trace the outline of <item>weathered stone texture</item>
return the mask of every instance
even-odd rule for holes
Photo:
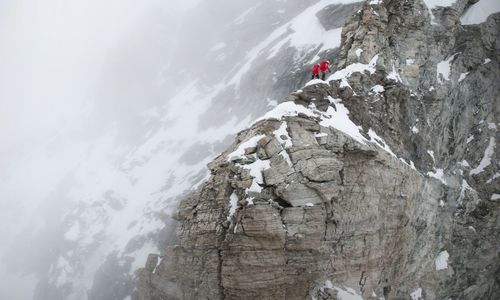
[[[497,150],[491,155],[491,163],[480,171],[470,172],[482,162],[491,141],[498,150],[499,103],[500,14],[492,15],[485,24],[464,27],[459,24],[459,17],[469,1],[459,0],[452,7],[433,10],[436,24],[431,25],[429,13],[422,1],[385,1],[375,5],[364,4],[361,10],[349,19],[342,32],[342,46],[337,68],[342,68],[354,63],[368,63],[375,55],[379,55],[375,73],[356,73],[348,78],[349,87],[342,87],[338,81],[308,86],[290,95],[287,99],[315,111],[316,117],[300,115],[260,121],[238,135],[235,143],[209,165],[212,176],[203,187],[179,205],[178,245],[165,250],[157,267],[154,256],[138,274],[140,279],[138,288],[142,299],[336,299],[339,292],[325,284],[330,281],[337,287],[350,287],[366,299],[408,299],[413,291],[420,287],[425,299],[495,299],[500,297],[500,233],[499,202],[491,197],[500,193],[499,155]],[[321,115],[330,108],[336,109],[331,98],[339,98],[350,111],[350,119],[361,126],[367,142],[362,143],[338,130],[321,125]],[[257,161],[269,162],[270,167],[262,171],[261,191],[248,191],[255,183],[248,166]],[[245,150],[245,157],[232,160],[227,157],[242,143],[257,135],[264,135],[254,146]],[[449,80],[443,80],[436,72],[436,64],[453,56]],[[435,258],[445,249],[449,253],[448,268],[436,271]],[[291,144],[281,143],[285,136],[276,137],[275,132],[285,122]],[[230,215],[230,195],[237,195],[238,201],[234,215]],[[384,141],[368,138],[370,129],[377,133]],[[443,171],[441,180],[431,177],[438,169]],[[383,86],[384,92],[375,93],[371,90],[376,85]],[[400,79],[388,78],[390,72],[398,72]],[[468,76],[459,83],[459,75],[466,72]],[[382,150],[387,145],[395,154]],[[357,49],[363,50],[358,58]]]

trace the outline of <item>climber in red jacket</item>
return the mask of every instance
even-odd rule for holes
[[[315,78],[319,79],[320,66],[319,64],[315,64],[312,69],[312,75],[311,80]]]
[[[328,60],[324,60],[320,62],[321,79],[324,80],[325,80],[327,71],[328,72],[331,72],[330,68],[330,64]]]

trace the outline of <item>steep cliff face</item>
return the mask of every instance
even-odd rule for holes
[[[288,99],[238,135],[235,142],[209,165],[211,178],[180,204],[176,217],[179,221],[176,242],[159,255],[151,255],[146,268],[139,270],[139,299],[394,299],[494,299],[500,297],[500,248],[498,130],[500,60],[500,14],[494,14],[479,25],[462,25],[460,18],[474,1],[459,1],[447,7],[432,7],[432,1],[368,1],[348,20],[342,31],[342,43],[335,71],[326,82],[315,80],[290,95]]]

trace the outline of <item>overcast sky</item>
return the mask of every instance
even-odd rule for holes
[[[147,28],[149,20],[161,10],[161,17],[170,16],[174,19],[179,18],[182,12],[199,0],[166,1],[162,0],[76,0],[0,0],[0,233],[3,245],[9,245],[19,228],[28,221],[33,212],[62,179],[80,162],[92,138],[97,134],[105,134],[110,128],[96,128],[96,115],[118,105],[117,98],[102,98],[102,82],[115,80],[106,76],[117,75],[105,72],[113,62],[113,55],[135,35],[147,35],[147,32],[139,34],[137,28]],[[18,299],[26,298],[22,288],[9,287],[20,294],[10,296]],[[1,280],[0,290],[16,283]],[[151,46],[141,44],[144,52]],[[5,271],[0,262],[0,273]],[[3,249],[0,245],[0,258]]]
[[[58,181],[57,176],[45,176],[39,172],[55,175],[63,172],[78,160],[75,156],[83,145],[72,139],[80,138],[88,127],[92,127],[91,113],[110,103],[96,103],[96,89],[103,76],[102,69],[109,61],[114,49],[140,25],[148,15],[159,9],[171,12],[175,16],[194,1],[179,1],[173,5],[173,1],[150,0],[108,0],[104,1],[92,0],[79,1],[57,0],[36,1],[32,0],[1,0],[0,5],[0,195],[1,208],[18,205],[6,199],[19,192],[18,201],[24,198],[32,199],[32,194],[46,193],[53,186],[51,181]],[[29,182],[29,191],[26,190],[25,182]],[[66,163],[54,164],[55,160]]]

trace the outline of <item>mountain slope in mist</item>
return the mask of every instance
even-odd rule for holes
[[[172,221],[169,216],[180,198],[197,186],[208,174],[205,165],[225,147],[236,132],[242,129],[288,94],[308,80],[310,65],[320,58],[332,58],[340,42],[340,28],[345,20],[359,5],[354,1],[260,1],[249,3],[242,1],[200,1],[181,16],[159,6],[136,22],[119,41],[108,47],[99,68],[83,73],[92,78],[82,90],[83,99],[76,106],[71,100],[75,91],[62,73],[59,82],[66,92],[53,107],[66,102],[75,116],[69,115],[61,108],[64,119],[57,125],[60,129],[45,140],[38,142],[25,163],[12,167],[13,172],[3,182],[5,194],[27,198],[20,207],[10,205],[2,214],[6,223],[14,223],[20,210],[24,210],[21,224],[5,236],[9,237],[2,249],[3,278],[2,297],[16,294],[9,288],[20,281],[26,285],[29,276],[33,289],[24,289],[22,298],[32,293],[35,299],[97,299],[124,298],[132,293],[134,271],[144,263],[149,253],[158,251],[168,233],[163,232]],[[37,193],[24,193],[22,177],[32,170],[29,179],[41,186]],[[58,88],[51,83],[47,88],[48,95]],[[332,24],[328,24],[327,15],[337,20]],[[66,78],[72,83],[85,78]],[[50,120],[50,105],[45,114]]]

